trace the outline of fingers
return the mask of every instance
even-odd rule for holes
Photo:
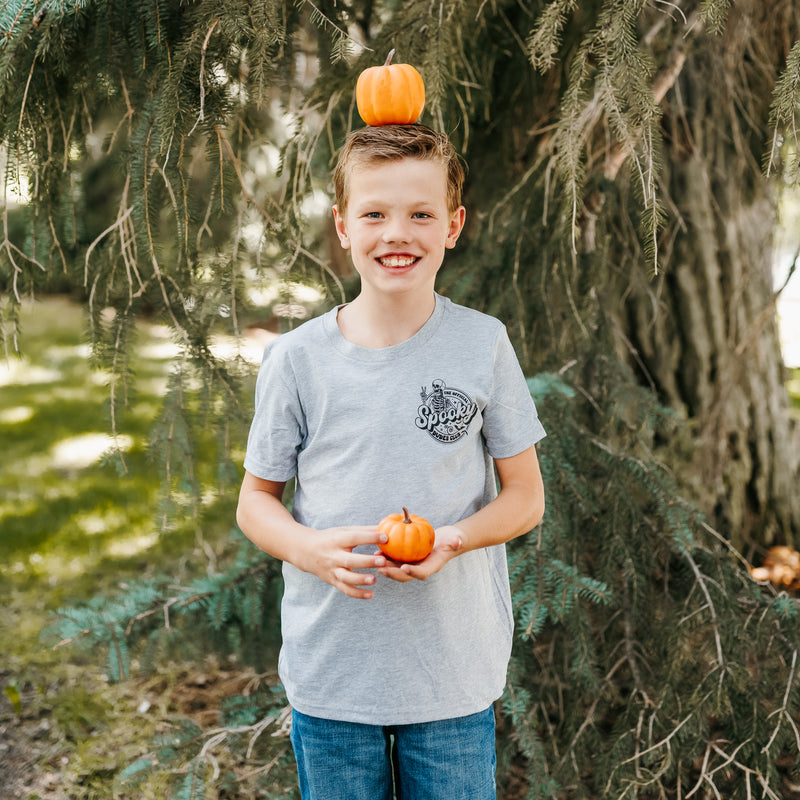
[[[339,557],[334,560],[340,562],[330,568],[330,584],[347,596],[359,599],[369,599],[373,598],[373,592],[362,587],[374,585],[376,581],[375,574],[365,574],[357,570],[378,569],[384,567],[388,560],[380,553],[354,553],[349,548],[355,546],[350,538],[347,547],[343,547]],[[372,534],[370,541],[361,541],[363,534],[359,539],[358,544],[368,544],[373,543],[376,535]]]
[[[379,570],[379,574],[383,576],[402,583],[411,581],[416,579],[415,575],[410,574],[407,570],[399,566],[391,566]]]
[[[386,566],[387,561],[386,557],[379,552],[369,554],[349,553],[344,558],[341,566],[350,571],[362,569],[372,569]]]
[[[334,535],[339,546],[348,549],[363,545],[368,545],[372,544],[377,545],[388,541],[387,535],[378,532],[376,527],[370,526],[356,526],[349,528],[335,529]]]
[[[425,580],[442,569],[445,564],[461,550],[463,543],[459,530],[447,531],[447,535],[440,538],[437,531],[437,543],[430,555],[422,561],[414,564],[402,564],[388,559],[381,553],[354,553],[353,549],[362,545],[377,545],[387,541],[386,534],[380,534],[375,526],[352,526],[328,530],[326,553],[327,568],[318,574],[330,584],[347,596],[359,599],[371,599],[374,595],[369,587],[375,584],[375,574],[365,574],[357,570],[375,569],[379,575],[403,583],[415,580]]]
[[[343,568],[340,568],[334,571],[334,580],[331,585],[347,596],[357,599],[373,599],[373,591],[362,587],[376,584],[376,580],[375,576],[371,574],[364,574],[356,572],[352,572]]]
[[[375,526],[353,526],[347,527],[332,528],[321,532],[320,547],[335,551],[351,551],[360,546],[369,545],[379,545],[388,541],[387,535],[379,532]]]
[[[456,554],[461,544],[460,541],[436,546],[429,556],[417,563],[405,563],[401,564],[391,561],[387,561],[387,567],[377,569],[378,573],[399,582],[407,582],[413,580],[425,580],[442,569],[447,562]]]
[[[429,558],[416,564],[404,563],[400,563],[388,561],[386,566],[378,569],[378,573],[383,576],[399,582],[406,582],[414,580],[424,580],[439,569],[430,569]]]

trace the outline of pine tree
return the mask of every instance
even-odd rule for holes
[[[448,132],[470,165],[465,199],[469,214],[463,242],[441,275],[440,291],[506,319],[550,436],[540,445],[549,509],[541,527],[509,548],[517,637],[503,703],[500,780],[509,797],[515,777],[529,798],[787,797],[800,759],[797,600],[751,581],[739,551],[797,535],[800,522],[796,483],[798,450],[783,388],[769,277],[776,180],[796,180],[800,15],[790,0],[669,4],[619,0],[529,2],[281,2],[8,0],[0,5],[0,134],[5,192],[0,260],[0,325],[12,350],[21,297],[67,286],[84,302],[95,357],[111,374],[110,425],[123,431],[130,376],[126,357],[140,313],[156,314],[170,326],[181,351],[151,441],[165,480],[159,523],[197,509],[206,490],[234,493],[252,395],[252,370],[244,361],[216,356],[208,341],[217,329],[238,334],[261,313],[247,294],[255,287],[278,286],[288,306],[300,281],[326,290],[329,304],[350,297],[355,287],[313,199],[329,194],[329,168],[346,131],[360,124],[352,101],[355,76],[392,49],[423,73],[428,95],[424,121]],[[135,651],[145,666],[198,643],[259,665],[276,639],[277,566],[244,544],[218,572],[176,590],[168,578],[154,578],[121,595],[62,610],[58,639],[105,645],[110,676],[125,678]],[[285,701],[276,687],[230,701],[222,729],[202,732],[184,721],[118,778],[128,788],[173,775],[172,797],[230,796],[234,773],[218,764],[250,763],[264,797],[291,797],[291,761],[282,730]],[[209,471],[195,454],[210,430],[218,441],[217,469]],[[27,191],[31,202],[14,205],[15,189]]]

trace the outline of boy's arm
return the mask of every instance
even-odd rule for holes
[[[319,531],[298,523],[282,503],[285,482],[276,482],[259,478],[246,471],[241,487],[237,511],[237,523],[245,535],[263,551],[304,571],[314,574],[348,596],[361,599],[370,599],[373,592],[359,587],[375,583],[374,575],[365,575],[354,570],[383,567],[387,560],[381,554],[375,555],[352,553],[353,548],[359,545],[378,544],[387,540],[386,535],[378,533],[376,527],[366,526],[339,527]]]
[[[416,564],[390,565],[378,571],[382,574],[400,581],[419,579],[423,580],[438,571],[452,558],[468,551],[504,543],[531,530],[541,521],[545,509],[544,488],[535,447],[531,447],[512,457],[495,460],[501,490],[495,499],[474,514],[460,521],[436,530],[436,542],[433,552],[424,560]]]

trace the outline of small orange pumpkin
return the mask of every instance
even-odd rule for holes
[[[391,60],[395,52],[394,48],[389,54],[384,65],[367,68],[359,75],[356,86],[356,100],[358,111],[362,119],[367,125],[374,126],[393,124],[410,124],[416,122],[421,116],[425,101],[425,90],[423,80],[419,72],[410,64],[391,64]]]
[[[417,562],[427,557],[433,548],[435,537],[434,529],[426,519],[410,513],[403,506],[403,514],[395,513],[384,518],[378,525],[378,530],[388,536],[388,542],[379,545],[380,549],[388,558],[398,562]]]

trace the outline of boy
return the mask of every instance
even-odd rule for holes
[[[342,247],[349,250],[362,284],[357,298],[286,334],[268,347],[259,375],[237,517],[241,530],[259,547],[283,561],[282,646],[278,668],[293,710],[292,737],[303,800],[392,800],[394,790],[400,800],[495,800],[495,746],[493,704],[504,688],[513,625],[504,543],[538,525],[544,510],[544,492],[534,445],[544,433],[504,327],[495,319],[454,304],[433,291],[445,250],[454,247],[464,224],[463,169],[447,137],[418,124],[362,128],[349,135],[335,169],[335,225]],[[417,564],[392,563],[378,551],[377,521],[403,507],[428,519],[437,531],[433,553]],[[293,513],[280,503],[286,480],[296,479]]]

